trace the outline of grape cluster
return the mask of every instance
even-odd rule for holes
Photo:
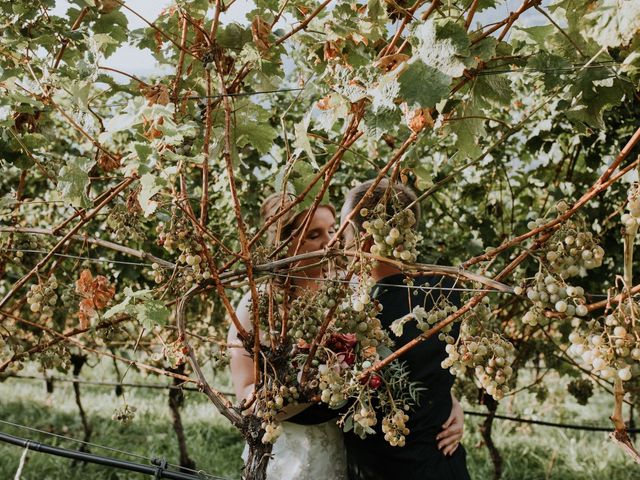
[[[442,368],[448,368],[455,376],[462,376],[472,368],[481,386],[486,392],[497,400],[501,400],[510,389],[507,384],[513,372],[511,365],[515,358],[515,349],[513,345],[501,336],[495,333],[490,336],[468,336],[464,329],[456,343],[448,343],[445,349],[449,356],[441,363]]]
[[[629,192],[627,207],[628,213],[623,214],[621,220],[625,228],[625,234],[636,234],[640,221],[640,186],[636,184]]]
[[[403,445],[406,432],[404,409],[410,402],[410,398],[405,398],[409,383],[407,374],[395,369],[397,361],[378,373],[363,377],[363,372],[369,368],[380,358],[376,347],[383,345],[391,346],[392,342],[377,316],[380,311],[379,303],[368,294],[375,283],[367,274],[367,262],[360,262],[359,270],[362,274],[361,284],[355,288],[338,280],[323,282],[318,289],[296,292],[299,296],[289,299],[287,339],[272,348],[269,342],[262,342],[265,357],[270,358],[271,368],[258,394],[256,414],[261,421],[264,442],[274,442],[282,430],[276,416],[286,405],[314,398],[334,409],[342,407],[350,398],[356,400],[351,403],[347,414],[342,415],[342,422],[348,421],[359,435],[375,433],[371,427],[379,421],[376,414],[380,414],[388,428],[387,436],[394,445]],[[261,330],[270,328],[267,319],[271,310],[275,330],[280,331],[283,314],[283,296],[277,286],[273,285],[272,298],[275,304],[269,309],[269,295],[266,291],[259,294],[258,302]],[[311,346],[318,336],[320,327],[326,320],[329,312],[334,312],[312,362],[308,361]],[[296,387],[277,386],[279,381],[294,382],[297,377]],[[310,368],[306,375],[306,381],[301,383],[303,367],[308,364]],[[380,407],[380,411],[370,406],[375,397]],[[394,416],[395,409],[402,409],[402,417]],[[284,357],[278,357],[278,350],[284,347]]]
[[[137,240],[144,237],[144,230],[140,222],[140,215],[135,211],[131,211],[123,205],[115,205],[110,211],[106,221],[107,225],[111,231],[113,231],[115,238],[119,241],[132,240]]]
[[[41,321],[53,317],[53,307],[58,303],[58,294],[55,292],[58,287],[58,282],[55,275],[51,274],[44,282],[32,285],[27,295],[27,302],[31,311],[35,314],[39,314]]]
[[[318,370],[319,387],[321,394],[321,401],[327,404],[332,408],[338,408],[343,404],[347,397],[347,393],[345,390],[346,380],[341,374],[341,366],[335,361],[330,361],[326,364],[319,365]]]
[[[593,394],[593,384],[591,380],[585,379],[574,379],[568,383],[567,388],[568,392],[577,400],[578,404],[582,405],[586,405]]]
[[[282,427],[276,419],[277,414],[288,404],[295,404],[300,396],[297,386],[288,387],[284,385],[278,386],[275,381],[271,386],[262,388],[259,392],[255,414],[261,421],[261,427],[265,432],[261,439],[263,443],[271,443],[275,442],[282,432]]]
[[[134,406],[125,403],[122,407],[116,408],[112,416],[112,420],[118,421],[124,425],[128,425],[132,423],[134,419],[137,408]]]
[[[182,145],[178,145],[174,147],[175,153],[181,155],[185,156],[189,156],[193,153],[194,139],[192,138],[184,138]],[[207,109],[206,108],[206,103],[203,108]]]
[[[352,333],[356,335],[360,348],[377,347],[382,344],[391,345],[391,340],[388,334],[383,328],[381,323],[377,316],[381,310],[381,305],[376,301],[372,299],[369,293],[375,282],[371,276],[367,274],[362,274],[357,287],[353,292],[350,299],[342,303],[336,315],[335,330],[342,333]]]
[[[579,358],[584,366],[606,379],[619,378],[624,381],[628,381],[640,372],[640,325],[636,326],[636,320],[640,315],[640,305],[632,299],[628,299],[617,306],[616,310],[606,316],[603,322],[592,320],[583,325],[584,331],[573,331],[569,336],[570,346],[567,352]]]
[[[393,446],[404,446],[409,430],[406,425],[409,418],[408,413],[413,405],[419,402],[419,394],[412,382],[408,379],[409,372],[404,363],[394,361],[382,370],[351,383],[351,397],[356,399],[342,417],[339,423],[343,424],[348,421],[353,427],[354,433],[362,438],[369,434],[375,433],[374,427],[382,417],[382,430],[385,440]],[[363,371],[372,366],[370,361],[364,361],[361,366]]]
[[[38,371],[43,372],[49,369],[55,369],[62,372],[68,371],[71,365],[71,354],[68,348],[60,343],[52,346],[32,356],[32,359],[39,362]]]
[[[152,270],[153,278],[155,283],[158,284],[162,283],[165,279],[164,274],[164,269],[156,262],[155,261],[152,265]]]
[[[177,340],[164,345],[163,351],[163,355],[171,365],[173,369],[186,363],[188,358],[189,349],[185,344],[183,340],[177,338]]]
[[[416,247],[420,236],[413,230],[416,220],[413,211],[409,209],[400,210],[390,218],[383,203],[376,205],[372,213],[366,208],[360,209],[359,215],[367,219],[362,225],[366,232],[372,235],[374,243],[370,250],[372,254],[409,263],[416,262],[418,253]]]
[[[588,312],[583,288],[579,286],[572,286],[568,284],[563,280],[552,275],[544,275],[541,271],[535,275],[533,285],[525,288],[521,286],[516,287],[513,292],[518,295],[522,295],[526,292],[527,298],[532,301],[533,307],[525,313],[522,319],[523,323],[533,326],[544,323],[545,318],[544,314],[544,310],[552,310],[558,313],[565,315],[569,318],[586,316]]]
[[[406,437],[409,433],[409,429],[406,427],[406,423],[410,417],[405,412],[400,409],[397,409],[391,414],[384,417],[382,421],[382,430],[385,440],[392,446],[404,447],[406,441]]]
[[[366,405],[368,406],[363,406],[353,414],[353,421],[363,429],[367,430],[376,425],[377,423],[377,417],[375,411],[371,405]]]
[[[377,316],[381,304],[372,302],[366,306],[365,310],[358,312],[347,307],[341,310],[336,316],[335,323],[336,329],[342,332],[355,333],[360,347],[364,349],[371,347],[375,348],[381,345],[391,345],[391,340],[383,328],[381,323]]]
[[[215,63],[216,53],[214,50],[210,50],[206,52],[205,52],[202,57],[203,67],[207,70],[209,71],[215,68]]]
[[[177,263],[187,268],[181,269],[179,274],[184,280],[187,285],[204,280],[208,279],[212,276],[207,269],[201,245],[192,234],[192,229],[185,218],[177,218],[168,228],[164,223],[160,222],[156,228],[158,235],[158,243],[162,246],[170,253],[179,252]],[[159,265],[155,264],[153,266],[154,281],[157,283],[163,282],[164,278]]]
[[[302,340],[309,344],[314,340],[322,323],[326,310],[319,302],[314,302],[309,294],[295,298],[291,302],[291,308],[289,314],[290,323],[288,332],[295,342]]]
[[[397,336],[402,336],[405,323],[415,320],[417,328],[424,332],[428,331],[436,324],[440,322],[458,310],[456,306],[451,304],[446,298],[440,297],[433,307],[428,311],[421,306],[414,307],[412,311],[403,317],[396,319],[390,326],[390,330]],[[440,341],[451,343],[456,340],[448,334],[454,325],[451,323],[442,328],[439,332],[438,337]]]
[[[601,267],[604,257],[604,249],[598,245],[592,234],[580,220],[568,219],[561,226],[552,236],[541,250],[542,255],[541,259],[551,273],[557,274],[563,279],[586,274],[586,270]],[[533,229],[547,223],[548,219],[540,219],[528,223],[528,228]],[[568,207],[565,202],[560,201],[556,207],[559,213],[563,213]]]
[[[22,250],[39,250],[43,248],[42,243],[38,241],[37,237],[24,235],[16,235],[14,242],[7,241],[0,243],[1,249],[7,248],[17,250],[14,252],[10,252],[13,256],[9,255],[10,260],[17,265],[22,265],[30,256],[28,252]]]

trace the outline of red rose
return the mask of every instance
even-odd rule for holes
[[[339,354],[338,353],[338,357],[342,363],[346,364],[347,366],[351,366],[355,363],[356,357],[354,353],[352,352],[344,352]]]
[[[357,342],[356,334],[341,334],[333,333],[329,338],[327,342],[327,347],[336,353],[347,352],[353,350]]]

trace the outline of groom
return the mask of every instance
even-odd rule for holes
[[[393,447],[385,441],[380,430],[380,417],[376,428],[377,434],[361,439],[352,432],[344,434],[350,480],[382,480],[398,478],[405,480],[469,480],[465,450],[459,443],[463,429],[462,409],[451,393],[454,377],[439,365],[446,356],[445,344],[435,336],[419,344],[399,359],[406,363],[409,369],[409,380],[418,382],[426,389],[421,392],[419,403],[409,414],[407,426],[410,430],[405,447]],[[433,307],[433,301],[442,295],[455,305],[460,303],[459,293],[452,291],[441,291],[438,286],[451,287],[453,280],[437,276],[419,276],[414,278],[414,286],[423,285],[428,288],[409,291],[403,281],[405,277],[399,269],[381,262],[370,271],[377,284],[372,291],[383,307],[379,316],[384,328],[388,328],[393,321],[411,312],[414,306],[423,306],[427,311]],[[365,208],[372,212],[377,204],[388,199],[395,198],[395,205],[403,209],[409,206],[416,198],[412,190],[400,183],[391,183],[384,178],[358,209]],[[374,181],[368,181],[351,189],[346,196],[341,215],[342,223],[363,197]],[[345,245],[352,248],[356,245],[355,238],[365,232],[363,225],[364,219],[358,212],[352,218],[344,234]],[[402,336],[395,338],[395,349],[400,348],[421,333],[413,321],[405,325]],[[373,243],[372,239],[360,243],[362,250],[368,253]],[[412,207],[417,223],[419,222],[420,210],[417,204]],[[451,334],[456,337],[459,333],[459,324],[455,323]],[[387,214],[393,216],[391,202],[387,201]]]

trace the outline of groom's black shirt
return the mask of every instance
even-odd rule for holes
[[[454,379],[448,370],[442,368],[441,363],[447,356],[444,343],[436,335],[419,344],[400,358],[409,369],[409,381],[418,382],[425,390],[420,392],[420,403],[410,412],[407,426],[410,430],[405,447],[393,447],[385,441],[380,428],[381,420],[379,416],[375,435],[369,435],[363,440],[351,432],[345,434],[345,440],[350,480],[396,479],[411,480],[466,480],[470,478],[466,468],[466,454],[461,444],[452,456],[445,456],[437,448],[436,436],[449,416],[452,408],[451,391]],[[384,308],[379,316],[384,328],[388,329],[393,321],[409,313],[417,306],[423,306],[428,312],[441,295],[459,307],[461,297],[457,291],[439,289],[453,287],[454,280],[439,276],[422,276],[414,279],[414,286],[424,286],[424,289],[407,289],[403,283],[404,275],[387,276],[374,287],[374,295]],[[416,321],[404,325],[403,334],[399,338],[390,332],[391,337],[395,339],[395,350],[423,333],[416,326]],[[455,322],[451,333],[456,339],[459,333],[459,323]]]

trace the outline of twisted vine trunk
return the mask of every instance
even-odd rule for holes
[[[248,457],[245,462],[242,477],[243,480],[266,480],[267,470],[268,463],[270,459],[272,448],[272,444],[263,444],[259,434],[256,438],[252,438],[251,434],[247,435],[245,433],[245,438],[249,437],[248,441],[249,447]]]
[[[181,417],[180,410],[184,403],[184,392],[180,389],[172,387],[169,391],[168,403],[171,414],[173,427],[177,437],[180,457],[180,466],[192,470],[196,470],[196,464],[194,460],[190,458],[187,447],[186,438]],[[185,370],[185,365],[183,364],[174,369],[170,368],[169,370],[175,373],[184,374]],[[176,387],[180,385],[182,381],[174,377],[172,384]]]
[[[480,431],[483,439],[489,451],[494,468],[494,474],[493,476],[494,480],[498,480],[501,478],[503,461],[502,456],[492,440],[492,429],[498,405],[498,402],[494,400],[491,396],[484,394],[483,397],[483,402],[489,411],[489,415],[480,427]]]

